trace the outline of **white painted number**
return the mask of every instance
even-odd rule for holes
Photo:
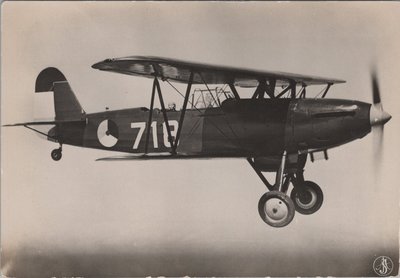
[[[131,123],[131,128],[139,128],[139,131],[136,137],[134,142],[133,149],[138,149],[139,145],[140,142],[143,136],[143,134],[146,128],[146,122],[133,122],[135,123]],[[156,120],[151,123],[151,130],[153,138],[153,144],[154,148],[158,148],[157,124]],[[175,120],[170,120],[172,121],[168,121],[169,127],[170,125],[171,135],[175,139],[179,123]],[[164,146],[167,147],[171,147],[170,143],[168,140],[168,133],[167,128],[165,123],[163,123],[163,138]]]
[[[157,129],[157,122],[155,121],[153,121],[151,125],[152,129],[153,140],[154,148],[158,148],[158,144]]]
[[[131,123],[131,128],[139,128],[139,131],[137,136],[134,142],[133,149],[137,149],[139,145],[141,139],[143,135],[146,125],[146,123],[144,122],[139,122],[137,123]]]
[[[175,120],[170,120],[172,121],[168,121],[168,123],[170,127],[171,135],[174,139],[172,140],[175,140],[178,126],[178,122]],[[171,147],[171,145],[168,139],[168,133],[167,128],[165,122],[163,124],[163,130],[164,146],[167,147]]]

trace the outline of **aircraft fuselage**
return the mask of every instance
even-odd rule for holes
[[[228,99],[218,108],[196,109],[187,109],[185,116],[177,152],[184,155],[220,157],[252,157],[272,155],[279,155],[285,150],[292,152],[320,149],[325,149],[343,144],[366,135],[371,130],[370,121],[370,104],[357,101],[333,99]],[[152,122],[148,123],[150,111],[146,108],[127,109],[87,114],[85,121],[59,124],[50,131],[51,135],[58,137],[62,143],[85,147],[131,153],[145,153],[147,132],[149,128],[148,153],[166,153],[171,150],[163,114],[159,109],[153,109]],[[167,111],[167,115],[172,137],[176,136],[181,111]]]

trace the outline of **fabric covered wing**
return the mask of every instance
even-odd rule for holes
[[[257,87],[260,80],[276,80],[276,86],[282,86],[294,83],[301,85],[319,85],[339,83],[343,83],[346,81],[333,79],[278,72],[271,72],[221,66],[189,62],[172,59],[156,57],[131,56],[122,58],[108,59],[97,63],[91,66],[96,69],[131,75],[142,76],[150,78],[158,77],[164,80],[170,80],[183,83],[188,82],[191,71],[195,72],[193,84],[227,84],[232,83],[236,86],[243,87]]]
[[[99,158],[95,160],[98,161],[126,161],[131,160],[129,161],[142,160],[162,160],[185,159],[207,160],[212,159],[231,159],[235,158],[239,159],[243,159],[243,157],[238,155],[239,156],[225,156],[227,157],[220,156],[216,156],[208,155],[204,156],[200,155],[193,155],[181,154],[173,155],[170,153],[150,153],[146,154],[143,153],[139,154],[134,154],[114,156]]]

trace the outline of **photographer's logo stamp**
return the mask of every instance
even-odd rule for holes
[[[383,256],[379,256],[374,260],[373,267],[375,273],[380,276],[389,276],[392,271],[394,267],[393,261],[389,258],[391,257]]]

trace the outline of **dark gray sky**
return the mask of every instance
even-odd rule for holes
[[[245,160],[218,160],[198,161],[94,162],[96,158],[116,154],[100,151],[64,146],[63,159],[56,163],[51,160],[50,151],[58,145],[42,140],[24,128],[2,129],[2,152],[1,225],[3,260],[2,273],[18,273],[26,262],[21,259],[21,253],[30,258],[35,266],[41,265],[30,254],[76,254],[81,268],[73,264],[65,269],[97,274],[105,260],[120,274],[144,274],[118,265],[118,257],[125,252],[137,256],[153,254],[172,258],[176,254],[191,254],[193,261],[227,253],[243,256],[241,269],[251,269],[246,275],[315,275],[312,269],[330,270],[325,275],[340,275],[354,263],[361,272],[344,272],[345,276],[370,273],[370,261],[383,252],[398,254],[398,191],[400,177],[397,160],[400,154],[399,110],[400,3],[240,3],[224,3],[50,2],[7,2],[2,5],[1,113],[2,124],[33,120],[35,107],[34,83],[38,73],[47,66],[55,66],[65,74],[86,112],[103,111],[105,106],[115,109],[149,105],[151,80],[96,71],[89,66],[106,58],[133,55],[150,55],[264,70],[273,70],[346,79],[347,83],[332,87],[329,96],[372,102],[369,68],[375,62],[378,71],[384,107],[394,118],[385,126],[384,151],[379,173],[375,168],[372,135],[330,151],[328,161],[306,164],[305,177],[321,185],[326,198],[321,211],[311,216],[296,215],[292,223],[283,229],[272,228],[263,223],[257,212],[257,202],[265,191],[263,185]],[[202,275],[189,267],[168,265],[160,268],[176,275]],[[217,273],[212,266],[205,265],[209,275],[233,275],[235,260],[229,261]],[[81,254],[114,254],[114,258],[85,264]],[[287,261],[290,266],[272,263],[274,255]],[[271,264],[271,272],[259,266]],[[176,96],[171,90],[170,99],[176,101]]]

